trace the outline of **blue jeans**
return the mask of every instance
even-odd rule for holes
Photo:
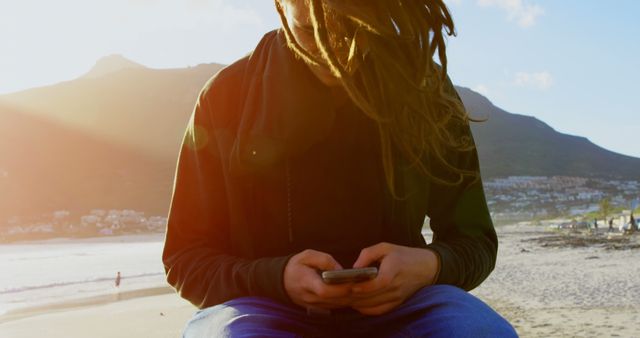
[[[374,337],[517,337],[517,333],[506,320],[479,299],[459,288],[447,285],[434,285],[421,289],[404,303],[389,313],[379,316],[364,316],[353,310],[349,309],[335,311],[331,314],[310,314],[298,307],[286,305],[266,298],[256,297],[244,297],[198,311],[188,323],[183,333],[185,338],[200,337]]]

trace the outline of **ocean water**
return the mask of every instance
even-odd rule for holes
[[[62,239],[22,244],[0,244],[0,315],[15,309],[28,308],[103,295],[116,294],[120,292],[162,286],[166,286],[161,258],[163,239],[161,235],[143,235],[88,239]],[[122,274],[120,288],[115,288],[115,278],[118,271]]]
[[[161,256],[163,245],[163,234],[95,238],[89,239],[57,239],[37,242],[0,245],[0,316],[12,310],[35,307],[112,294],[116,296],[121,292],[166,286]],[[118,271],[122,274],[120,288],[115,288],[115,278]],[[426,226],[422,233],[429,242],[431,235],[430,230]]]

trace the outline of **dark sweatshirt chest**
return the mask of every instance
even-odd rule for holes
[[[253,188],[251,202],[253,235],[257,239],[256,248],[261,254],[284,254],[306,249],[316,249],[339,256],[351,257],[365,247],[381,241],[386,214],[385,205],[385,184],[381,161],[379,137],[374,122],[355,109],[343,109],[338,111],[328,134],[305,151],[291,156],[253,175]]]

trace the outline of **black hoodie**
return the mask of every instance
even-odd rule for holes
[[[362,248],[382,242],[432,249],[441,261],[436,283],[456,285],[468,290],[480,284],[494,268],[497,249],[497,239],[486,203],[481,181],[469,179],[457,186],[436,184],[401,162],[396,166],[398,195],[407,197],[397,201],[390,196],[385,181],[380,154],[379,136],[374,122],[368,118],[349,99],[339,103],[332,91],[318,80],[303,62],[289,50],[281,29],[266,34],[252,53],[221,70],[207,82],[200,94],[185,134],[179,157],[168,221],[163,258],[168,282],[185,298],[201,309],[241,296],[264,296],[290,303],[283,284],[284,267],[291,256],[305,249],[313,249],[329,253],[345,267],[351,267]],[[477,151],[449,153],[449,163],[468,170],[479,170]],[[435,236],[428,246],[421,232],[426,215]],[[447,171],[433,164],[430,168],[436,176],[446,175]],[[472,137],[468,125],[459,137]],[[449,83],[451,94],[458,96]]]

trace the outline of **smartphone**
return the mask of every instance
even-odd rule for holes
[[[339,284],[344,283],[355,282],[353,283],[361,282],[373,279],[377,276],[379,270],[375,267],[365,267],[367,268],[350,269],[336,270],[324,271],[321,275],[324,282],[328,284]]]

